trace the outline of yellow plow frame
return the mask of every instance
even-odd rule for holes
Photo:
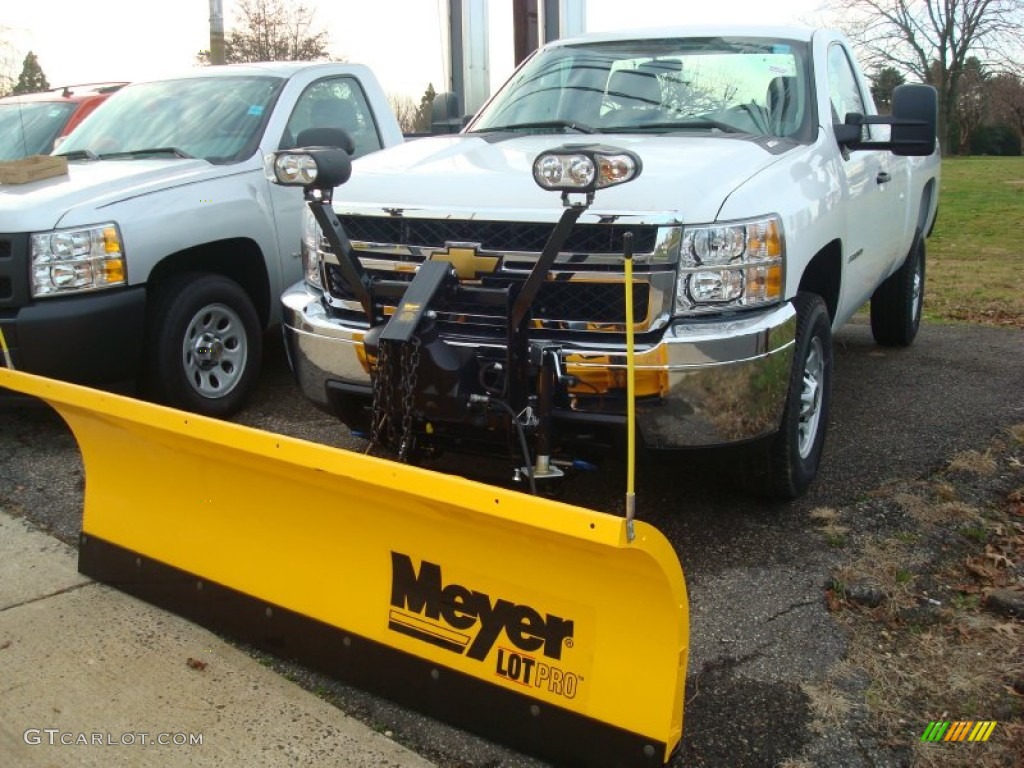
[[[557,764],[617,768],[666,764],[681,738],[688,643],[688,609],[683,573],[672,546],[656,528],[636,520],[631,541],[623,518],[2,368],[0,386],[41,398],[60,412],[78,440],[86,476],[79,568],[82,573],[274,653]]]

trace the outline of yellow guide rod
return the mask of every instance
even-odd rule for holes
[[[632,233],[627,232],[624,236],[624,246],[626,337],[626,371],[627,387],[626,391],[627,413],[627,484],[625,501],[627,542],[632,542],[635,537],[633,521],[635,516],[635,366],[634,338],[633,273],[633,254]]]
[[[4,366],[10,369],[14,368],[10,353],[2,329],[0,329],[0,356],[2,356],[2,361]]]

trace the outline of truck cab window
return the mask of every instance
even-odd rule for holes
[[[842,123],[848,113],[867,114],[865,102],[850,62],[842,47],[834,44],[828,50],[828,78],[830,98],[834,122]],[[872,134],[869,126],[864,126],[864,140],[870,139]]]
[[[306,130],[320,128],[341,128],[351,137],[355,145],[354,157],[359,157],[381,148],[381,143],[374,118],[361,87],[353,78],[345,76],[321,80],[309,85],[298,100],[287,125],[280,148],[293,148],[300,135]]]

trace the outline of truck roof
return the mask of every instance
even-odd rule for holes
[[[590,33],[552,42],[550,46],[569,45],[584,42],[608,42],[639,39],[657,39],[699,37],[737,37],[778,38],[809,42],[816,30],[810,27],[798,26],[781,26],[720,24],[703,25],[667,26],[648,28],[629,29],[605,32]]]
[[[109,82],[67,85],[53,88],[43,91],[24,94],[13,94],[0,98],[0,103],[21,103],[67,101],[81,101],[91,97],[109,95],[127,84],[127,80],[118,82]]]
[[[265,62],[202,66],[197,66],[189,69],[159,77],[151,78],[151,81],[158,81],[190,78],[253,76],[261,75],[288,78],[301,71],[319,68],[336,72],[340,68],[356,71],[368,71],[366,65],[343,62],[317,61],[284,61],[280,62]]]

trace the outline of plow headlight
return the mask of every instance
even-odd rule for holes
[[[315,160],[311,155],[289,152],[279,153],[272,162],[273,176],[272,180],[284,185],[296,185],[309,186],[315,182],[318,174]]]
[[[639,157],[630,151],[610,147],[568,145],[539,154],[532,166],[535,182],[544,189],[566,192],[588,192],[631,181],[639,175],[642,165]]]
[[[351,174],[351,159],[344,149],[332,147],[311,147],[306,149],[282,150],[268,154],[264,160],[264,174],[271,182],[286,186],[299,186],[309,189],[332,189],[346,182]]]

